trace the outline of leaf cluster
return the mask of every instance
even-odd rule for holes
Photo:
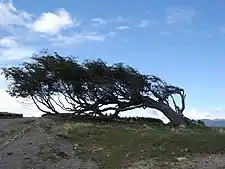
[[[130,66],[119,63],[109,65],[101,59],[93,60],[87,60],[81,63],[74,57],[64,57],[55,52],[49,55],[48,51],[43,51],[39,54],[31,56],[31,62],[25,62],[20,66],[16,67],[2,68],[6,80],[10,82],[7,91],[12,97],[31,98],[38,108],[45,113],[61,113],[56,107],[60,107],[62,111],[71,112],[78,115],[83,114],[93,116],[106,116],[106,112],[111,111],[110,117],[117,117],[120,112],[138,108],[145,108],[146,106],[145,102],[147,97],[153,104],[156,103],[161,102],[165,104],[169,104],[168,98],[171,97],[178,113],[182,113],[184,108],[184,103],[180,109],[176,104],[173,98],[173,94],[179,94],[184,102],[185,97],[183,89],[175,86],[169,85],[158,77],[151,75],[146,75],[142,74],[137,70]]]

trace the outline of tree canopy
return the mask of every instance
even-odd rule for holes
[[[32,56],[30,62],[25,62],[20,66],[16,67],[2,68],[4,76],[9,83],[8,89],[7,91],[11,96],[19,98],[30,98],[34,102],[38,109],[45,113],[62,113],[55,107],[59,106],[63,112],[70,112],[76,115],[101,116],[104,117],[114,118],[118,117],[121,112],[138,108],[152,108],[161,111],[174,125],[185,124],[191,121],[183,116],[183,112],[185,108],[185,98],[186,96],[182,88],[168,84],[160,78],[153,75],[146,75],[141,73],[133,67],[118,63],[110,65],[101,59],[93,60],[87,60],[81,63],[74,57],[64,57],[55,52],[51,54],[46,51],[44,51],[39,54]],[[174,99],[174,95],[179,95],[181,100],[181,106],[179,107]],[[168,102],[170,98],[173,102]],[[110,115],[105,113],[110,111]]]

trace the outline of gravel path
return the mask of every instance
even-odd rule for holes
[[[26,129],[24,128],[30,126],[30,123],[34,122],[34,118],[21,118],[19,119],[0,119],[0,150],[4,148],[9,142],[10,141],[12,141],[12,138],[20,136],[17,134],[22,134],[22,130]]]
[[[0,149],[0,169],[81,169],[79,168],[86,169],[97,169],[97,166],[93,163],[89,161],[85,162],[77,158],[72,145],[64,139],[56,138],[55,133],[48,133],[42,126],[41,128],[41,123],[46,123],[47,119],[37,118],[31,120],[34,120],[27,125],[26,125],[21,129],[20,136],[16,135],[17,137],[16,139],[10,138],[7,145]],[[2,131],[7,130],[8,126],[12,125],[14,122],[19,123],[20,120],[17,121],[13,119],[14,120],[0,120],[0,124]],[[3,143],[7,142],[5,140]]]

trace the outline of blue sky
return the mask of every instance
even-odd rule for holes
[[[95,1],[79,0],[54,1],[50,0],[29,1],[21,0],[7,1],[0,1],[0,65],[4,66],[17,65],[39,50],[45,48],[67,55],[79,56],[79,60],[101,58],[110,63],[123,62],[136,68],[142,72],[148,74],[153,74],[162,78],[170,83],[184,88],[187,94],[187,105],[186,114],[191,117],[225,118],[225,102],[224,98],[225,92],[225,65],[225,20],[224,15],[225,1],[221,0],[214,1],[192,0],[187,1],[177,0],[164,1],[154,0],[136,1],[102,0]],[[4,93],[6,84],[3,78],[0,77],[0,87]],[[24,110],[16,102],[17,107],[12,110]]]

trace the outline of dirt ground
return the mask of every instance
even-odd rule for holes
[[[43,124],[50,122],[52,120],[41,118],[24,118],[20,119],[0,119],[0,169],[69,169],[98,169],[98,166],[92,161],[84,161],[78,158],[76,154],[76,147],[69,142],[68,140],[58,137],[55,132],[50,132],[43,127]],[[203,156],[197,155],[194,157],[187,157],[180,160],[180,161],[175,159],[173,162],[160,162],[154,159],[150,159],[147,161],[143,161],[141,160],[134,163],[130,164],[129,169],[155,169],[159,168],[190,169],[225,169],[225,155],[207,155]],[[50,123],[54,125],[54,121]]]
[[[48,133],[41,127],[40,123],[45,123],[45,119],[37,118],[32,118],[28,119],[24,118],[26,119],[0,120],[1,133],[5,133],[10,130],[17,128],[17,133],[11,133],[6,138],[1,134],[0,164],[0,169],[63,169],[72,169],[89,168],[94,169],[96,168],[95,164],[88,161],[84,162],[76,157],[73,147],[67,140],[56,138],[56,135],[53,133]],[[22,128],[18,127],[25,123],[25,124]]]
[[[185,160],[178,162],[180,161],[168,162],[161,162],[154,160],[150,159],[149,161],[140,161],[131,165],[129,168],[130,169],[225,169],[225,156],[223,155],[207,155],[205,156],[198,156],[191,158],[186,158]]]

